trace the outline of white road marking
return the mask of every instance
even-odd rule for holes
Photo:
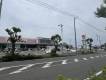
[[[89,79],[95,77],[93,76],[98,76],[102,74],[103,72],[104,71],[100,71],[98,72],[89,78],[88,78],[82,80],[91,80]]]
[[[0,72],[1,71],[12,68],[19,67],[23,67],[31,64],[26,64],[24,65],[20,65],[14,66],[2,67],[0,68]],[[34,63],[34,65],[47,63],[49,62],[43,62],[41,63]],[[54,62],[59,62],[64,60],[59,60],[57,61],[51,61]]]
[[[83,58],[83,60],[89,60],[87,58]]]
[[[105,54],[104,56],[106,56]]]
[[[0,71],[11,68],[17,67],[21,67],[22,66],[22,67],[27,65],[31,65],[29,64],[24,64],[26,65],[20,65],[14,66],[2,67],[1,66]],[[36,65],[38,64],[42,64],[47,63],[49,62],[44,62],[40,63],[32,63]],[[51,61],[54,62],[59,62],[64,60],[59,60],[57,61]]]
[[[24,65],[17,65],[19,66],[14,66],[4,67],[0,68],[0,72],[1,71],[12,68],[17,67],[26,66]]]
[[[94,59],[94,57],[89,57],[92,59]]]
[[[74,60],[75,62],[79,62],[79,61],[76,57]]]
[[[94,56],[97,58],[99,58],[99,56]]]
[[[12,67],[2,67],[1,69],[0,67],[0,71],[2,71],[10,68]]]
[[[46,68],[50,67],[50,65],[54,62],[48,62],[41,68]]]
[[[67,60],[62,60],[62,64],[67,64]]]
[[[86,80],[90,80],[90,78],[85,78],[87,79],[83,79]]]
[[[102,71],[100,71],[96,73],[95,76],[98,76],[104,72]]]
[[[22,71],[27,69],[35,65],[36,64],[30,64],[26,65],[26,66],[19,69],[13,72],[9,73],[10,74],[14,74],[22,72]]]
[[[100,56],[103,57],[103,55]]]

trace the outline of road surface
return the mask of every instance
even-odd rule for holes
[[[56,80],[57,76],[60,74],[61,74],[67,77],[78,78],[79,80],[83,80],[89,76],[87,75],[89,75],[93,72],[97,72],[101,70],[105,65],[106,67],[106,53],[100,53],[96,54],[82,55],[75,56],[61,57],[45,59],[32,60],[22,61],[6,62],[1,62],[0,65],[0,80]]]

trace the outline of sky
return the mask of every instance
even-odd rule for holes
[[[85,24],[78,19],[76,19],[77,40],[79,46],[81,43],[81,35],[86,34],[87,37],[92,37],[94,40],[94,44],[99,44],[99,42],[97,39],[97,35],[100,36],[101,42],[101,43],[105,43],[106,39],[105,37],[106,33],[104,29],[106,26],[106,19],[102,18],[97,18],[94,13],[95,12],[97,7],[98,7],[102,4],[102,0],[3,0],[2,12],[2,16],[0,22],[0,36],[8,36],[8,35],[5,31],[6,28],[10,28],[13,26],[15,26],[21,28],[22,32],[20,34],[24,37],[36,38],[37,37],[50,37],[55,34],[60,34],[61,36],[61,28],[57,25],[62,24],[63,24],[63,41],[72,44],[74,44],[74,24],[73,17],[62,13],[54,10],[50,8],[49,9],[47,5],[43,4],[46,3],[52,6],[57,8],[62,11],[67,12],[73,15],[77,16],[86,22],[94,26],[100,30],[97,30],[86,24]]]

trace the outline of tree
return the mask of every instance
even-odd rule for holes
[[[103,47],[104,45],[104,50],[106,50],[106,43],[104,43],[104,44]]]
[[[106,5],[106,0],[102,0],[104,1],[104,4],[105,5],[101,5],[99,9],[98,7],[97,10],[95,13],[97,17],[101,17],[106,18],[106,6],[103,6]]]
[[[51,42],[52,41],[55,47],[54,53],[55,51],[55,54],[58,48],[58,46],[61,40],[62,40],[60,36],[61,35],[55,34],[57,35],[53,35],[51,38]]]
[[[63,42],[63,46],[67,49],[69,49],[69,45],[65,42]]]
[[[9,29],[8,28],[4,30],[8,33],[9,37],[7,41],[10,41],[12,46],[11,52],[14,56],[15,48],[15,43],[19,41],[21,41],[21,36],[17,34],[19,33],[17,32],[21,32],[21,29],[16,27],[11,27],[13,28]]]
[[[90,53],[91,51],[93,39],[92,38],[88,38],[87,40],[86,38],[86,41],[89,47]]]

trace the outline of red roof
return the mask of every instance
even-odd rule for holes
[[[7,43],[7,41],[8,37],[6,37],[0,36],[0,43]]]
[[[27,38],[23,38],[22,40],[23,42],[21,43],[28,44],[36,44],[36,39]]]
[[[37,39],[36,41],[36,39],[26,38],[22,38],[22,42],[18,42],[16,43],[25,44],[36,44]],[[7,43],[8,37],[6,37],[0,36],[0,43]]]

